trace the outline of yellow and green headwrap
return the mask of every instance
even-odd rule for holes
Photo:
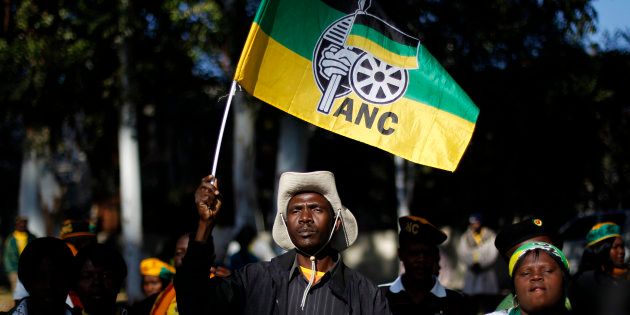
[[[514,251],[509,261],[509,276],[512,277],[514,269],[519,260],[524,257],[530,251],[538,249],[543,250],[549,254],[553,257],[557,258],[557,260],[561,261],[563,265],[567,272],[570,270],[568,261],[566,257],[562,251],[553,245],[545,242],[529,242],[522,245]]]
[[[175,273],[175,269],[170,265],[156,258],[148,258],[142,260],[140,266],[140,271],[142,275],[147,276],[156,276],[168,280],[172,279],[172,278]]]
[[[616,237],[620,236],[620,227],[616,224],[612,222],[603,222],[597,224],[591,228],[586,237],[586,241],[587,243],[586,247],[589,247],[607,238]]]

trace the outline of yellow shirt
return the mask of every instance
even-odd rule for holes
[[[312,275],[312,271],[311,269],[300,266],[300,270],[303,276],[305,277],[307,281],[310,281],[310,279]],[[318,283],[320,279],[324,276],[325,272],[317,271],[315,277],[315,282],[313,283]]]
[[[14,231],[13,234],[16,241],[18,252],[18,254],[21,254],[28,242],[28,235],[26,232],[18,231]]]

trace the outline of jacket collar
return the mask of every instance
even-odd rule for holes
[[[297,253],[294,248],[281,255],[272,259],[271,263],[275,270],[272,276],[273,280],[279,288],[283,282],[285,286],[287,284],[293,268]],[[346,267],[343,263],[341,255],[340,254],[336,265],[331,272],[331,277],[329,287],[332,293],[347,303],[349,300],[347,296],[348,294],[346,290]]]
[[[437,278],[438,277],[433,277],[434,281],[434,284],[430,292],[434,295],[439,298],[443,298],[446,297],[446,290],[441,284]],[[393,282],[391,284],[389,288],[389,291],[393,293],[398,293],[405,290],[404,286],[401,279],[401,276],[397,276],[399,277]]]

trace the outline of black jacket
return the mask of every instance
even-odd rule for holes
[[[274,258],[269,262],[261,262],[250,264],[239,270],[233,272],[231,276],[226,278],[208,278],[208,272],[214,257],[214,250],[212,238],[205,244],[194,241],[192,237],[182,265],[177,271],[174,282],[177,296],[178,308],[179,313],[183,315],[227,314],[290,314],[295,312],[287,309],[287,302],[289,275],[297,253],[293,250]],[[334,295],[345,301],[347,314],[390,314],[385,297],[373,283],[362,275],[346,267],[340,260],[340,268],[331,276],[329,288]]]
[[[573,310],[574,314],[583,315],[626,315],[630,314],[630,281],[620,278],[615,278],[604,272],[598,271],[590,270],[585,272],[576,274],[569,292],[569,297]]]

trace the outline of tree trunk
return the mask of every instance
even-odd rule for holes
[[[403,159],[395,155],[394,159],[396,171],[395,176],[396,194],[398,203],[397,212],[398,217],[405,216],[410,214],[409,206],[412,200],[414,187],[415,187],[415,176],[414,167],[412,163]]]
[[[299,172],[305,171],[306,167],[308,150],[308,141],[304,140],[308,138],[309,133],[304,122],[299,119],[288,114],[283,114],[280,119],[280,126],[276,162],[276,166],[274,188],[274,196],[277,196],[278,182],[281,174],[288,171]],[[277,211],[270,211],[268,218],[269,226],[272,226]],[[276,210],[275,197],[271,208]]]
[[[28,218],[28,229],[38,237],[46,236],[46,230],[45,219],[39,201],[39,175],[43,168],[44,162],[42,158],[37,156],[34,149],[27,147],[24,151],[24,155],[21,168],[20,183],[18,205],[18,214]]]
[[[244,93],[238,93],[233,97],[234,117],[234,126],[233,159],[234,198],[235,210],[235,232],[245,225],[251,225],[259,230],[263,228],[262,222],[257,200],[257,193],[255,167],[255,138],[254,134],[256,113],[254,107],[248,105],[245,101],[245,97]]]
[[[20,182],[18,200],[18,214],[29,218],[28,229],[38,237],[48,236],[50,234],[46,227],[47,218],[41,203],[41,191],[42,179],[50,171],[46,167],[46,163],[50,158],[50,130],[46,127],[27,127],[24,141],[22,162],[20,176]]]
[[[119,23],[122,39],[118,49],[120,68],[121,108],[118,140],[119,144],[121,219],[122,232],[123,254],[126,260],[128,270],[126,291],[130,302],[137,301],[143,297],[140,287],[141,280],[139,268],[143,238],[142,225],[142,208],[139,153],[137,137],[137,123],[135,105],[131,98],[131,89],[129,63],[129,56],[128,31],[129,5],[128,0],[121,0],[119,4],[120,12],[120,19]]]

